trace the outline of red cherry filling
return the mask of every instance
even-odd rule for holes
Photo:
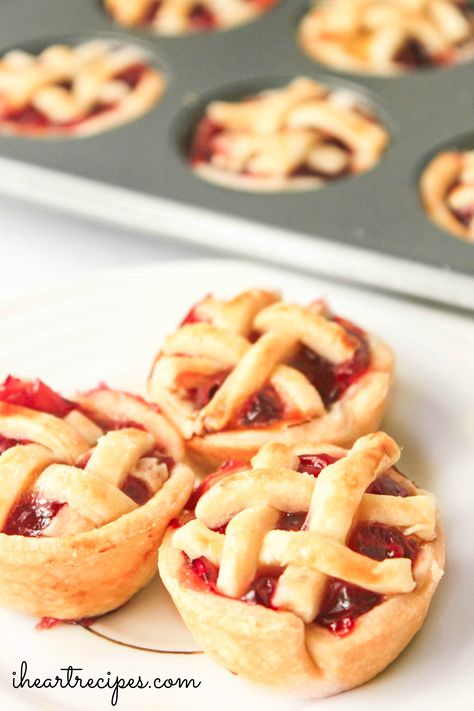
[[[307,513],[305,512],[296,512],[292,513],[282,513],[278,522],[275,528],[282,530],[299,531],[302,529],[306,519]]]
[[[212,592],[217,592],[216,585],[218,573],[218,568],[211,563],[208,559],[202,556],[189,562],[192,573],[203,583],[206,589]]]
[[[310,455],[300,455],[299,458],[300,463],[297,471],[309,474],[316,478],[317,478],[322,470],[329,465],[337,461],[337,458],[325,453]]]
[[[142,79],[144,75],[148,69],[143,63],[137,62],[114,76],[114,80],[124,83],[128,86],[130,90],[134,90]]]
[[[201,306],[202,300],[192,307],[181,322],[179,326],[184,326],[184,325],[197,323],[204,322],[209,322],[209,319],[203,318],[198,312],[200,304]],[[209,298],[210,294],[207,295]]]
[[[187,395],[188,397],[194,405],[196,409],[201,409],[207,405],[216,393],[229,374],[230,371],[227,370],[216,373],[213,375],[202,379],[197,387],[187,389]]]
[[[383,596],[337,579],[331,579],[326,590],[320,611],[316,619],[318,624],[327,628],[334,634],[341,637],[345,636],[353,630],[357,618],[370,610],[382,601]]]
[[[427,67],[433,65],[435,61],[426,50],[423,44],[415,38],[409,38],[400,48],[394,57],[394,61],[410,69],[415,69],[421,67]]]
[[[192,494],[186,506],[187,509],[194,510],[199,499],[215,484],[222,479],[232,474],[240,469],[245,468],[246,464],[237,460],[228,460],[221,465],[215,472],[210,474],[204,478]]]
[[[217,19],[214,13],[203,3],[196,3],[192,8],[189,14],[189,20],[193,29],[197,31],[208,31],[217,27]]]
[[[153,492],[144,480],[129,473],[121,488],[122,492],[131,498],[134,502],[140,506],[148,502],[153,497]],[[145,456],[156,459],[158,464],[165,464],[169,473],[175,464],[173,458],[156,450],[154,450]]]
[[[259,604],[272,609],[272,605],[271,601],[279,578],[284,570],[277,568],[265,572],[264,574],[260,575],[254,580],[246,594],[240,599],[243,601],[252,604]]]
[[[215,152],[214,145],[214,139],[224,131],[223,127],[204,116],[199,122],[194,133],[191,144],[189,154],[189,159],[192,165],[210,162]]]
[[[320,625],[327,627],[330,631],[339,636],[345,636],[354,628],[357,618],[383,601],[384,596],[337,579],[330,579],[322,605],[316,621]],[[351,549],[363,555],[379,561],[389,558],[410,558],[413,564],[421,547],[417,539],[405,536],[396,528],[377,523],[368,522],[358,524],[351,535],[348,545]]]
[[[283,418],[285,407],[277,392],[273,386],[267,384],[258,392],[249,399],[238,412],[236,418],[236,424],[243,427],[265,425],[279,421]]]
[[[8,376],[2,385],[0,385],[0,401],[11,404],[25,407],[60,417],[64,417],[76,407],[75,404],[67,400],[54,391],[38,379],[30,381],[20,379],[13,376]]]
[[[413,564],[416,560],[420,547],[419,541],[413,537],[408,537],[396,528],[383,524],[371,522],[359,523],[352,533],[348,542],[348,546],[353,550],[375,560],[381,561],[387,558],[410,558]]]
[[[348,334],[358,340],[359,344],[352,358],[346,362],[336,365],[316,353],[306,346],[301,347],[289,365],[302,372],[318,391],[326,407],[329,407],[342,397],[349,387],[357,381],[368,369],[370,365],[370,349],[365,333],[349,322],[336,317],[332,320],[342,325]]]
[[[121,488],[123,493],[124,493],[140,506],[148,502],[152,496],[152,492],[146,482],[139,478],[133,475],[128,475],[124,483]]]
[[[58,501],[53,501],[46,499],[39,494],[30,492],[21,496],[17,504],[10,513],[3,529],[3,533],[10,535],[19,535],[29,537],[40,537],[43,531],[51,522],[65,504]]]
[[[98,102],[85,114],[76,119],[68,121],[55,121],[32,105],[28,105],[19,109],[6,109],[0,116],[0,122],[14,123],[23,127],[27,130],[37,131],[56,128],[71,129],[79,125],[85,121],[114,108],[116,104]],[[138,85],[147,70],[147,66],[142,63],[137,63],[116,74],[110,80],[120,81],[124,83],[132,90]],[[71,81],[62,81],[57,83],[57,86],[69,91],[72,87]]]
[[[409,496],[408,490],[400,483],[391,478],[388,474],[382,474],[377,477],[367,489],[366,493],[381,495],[385,495],[405,497]]]
[[[27,442],[23,441],[14,439],[7,438],[3,436],[0,433],[0,455],[9,449],[21,443],[21,444],[25,444]]]

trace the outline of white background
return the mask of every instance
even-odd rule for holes
[[[1,197],[0,202],[0,244],[2,248],[0,256],[0,300],[33,289],[109,267],[124,266],[142,263],[158,262],[174,258],[208,257],[212,254],[208,249],[169,240],[155,240],[130,230],[123,230],[63,214],[59,214],[25,203]]]

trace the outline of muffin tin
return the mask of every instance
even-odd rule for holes
[[[224,250],[450,304],[474,310],[474,245],[457,239],[437,228],[425,214],[417,193],[420,171],[438,149],[470,143],[470,119],[474,114],[473,63],[461,64],[445,70],[424,70],[405,76],[387,78],[337,73],[303,56],[296,42],[296,27],[307,7],[307,0],[284,0],[255,22],[231,30],[180,37],[157,37],[146,31],[126,31],[113,23],[98,0],[2,0],[0,30],[0,54],[12,47],[39,50],[48,44],[104,37],[139,44],[150,51],[167,76],[167,90],[161,101],[141,119],[99,135],[81,139],[38,140],[0,136],[0,189],[4,192],[142,230],[158,236],[163,234]],[[368,173],[340,180],[313,191],[266,194],[230,190],[207,183],[192,173],[186,164],[186,147],[191,127],[208,99],[235,97],[280,84],[298,74],[361,92],[373,105],[391,134],[391,144],[378,165]]]

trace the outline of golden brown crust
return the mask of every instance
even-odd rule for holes
[[[465,163],[472,163],[474,154],[472,151],[463,153],[454,151],[446,151],[435,156],[426,167],[421,177],[420,184],[420,195],[426,211],[430,218],[439,226],[459,238],[474,241],[474,226],[471,219],[467,224],[456,218],[452,206],[474,212],[474,189],[472,168]],[[463,174],[465,170],[469,171],[469,180],[465,182],[463,188]],[[456,192],[460,204],[456,205],[456,196],[454,200],[455,204],[450,207],[449,200],[453,201],[453,197]]]
[[[90,443],[67,421],[49,414],[5,402],[0,402],[0,433],[7,438],[23,441],[36,442],[46,447],[52,451],[57,460],[72,464],[76,462],[80,455],[89,449]]]
[[[378,163],[389,141],[388,133],[377,119],[372,108],[358,95],[345,89],[332,89],[305,77],[298,77],[285,86],[264,91],[238,101],[213,101],[209,103],[195,133],[190,152],[190,166],[200,177],[228,188],[263,191],[295,190],[317,188],[329,181],[370,170]],[[220,129],[204,149],[201,144],[203,132],[208,122]]]
[[[377,429],[382,418],[393,377],[394,357],[389,347],[375,336],[367,334],[370,357],[369,369],[336,401],[326,409],[319,393],[302,372],[287,364],[303,344],[334,364],[342,363],[354,355],[359,342],[337,322],[329,319],[326,304],[317,302],[305,307],[278,302],[275,295],[252,289],[227,302],[208,297],[191,311],[201,322],[187,322],[167,338],[153,365],[148,382],[149,396],[182,433],[191,457],[202,469],[210,471],[226,459],[247,461],[266,443],[273,440],[289,444],[324,441],[347,446],[361,436]],[[241,407],[266,384],[272,386],[284,403],[285,413],[282,419],[267,426],[237,427],[233,422]],[[214,377],[219,386],[205,406],[196,408],[186,395],[186,388],[197,389]],[[252,339],[256,331],[261,335],[257,340]]]
[[[293,613],[273,610],[201,591],[191,585],[187,576],[183,554],[172,546],[171,540],[174,530],[167,531],[159,552],[159,569],[161,577],[183,618],[198,643],[211,658],[231,671],[257,682],[307,697],[324,697],[360,685],[374,676],[394,660],[421,627],[432,597],[443,571],[444,551],[441,527],[438,523],[436,543],[427,545],[427,557],[432,557],[432,561],[421,585],[411,593],[393,596],[360,618],[354,631],[344,639],[333,636],[329,631],[315,625],[306,625]]]
[[[163,74],[149,65],[149,58],[135,47],[97,40],[75,46],[51,45],[36,57],[19,50],[8,52],[0,61],[0,104],[5,113],[0,115],[0,132],[5,134],[32,137],[50,138],[65,137],[83,137],[108,130],[137,118],[150,109],[159,99],[165,90],[166,82]],[[15,119],[15,115],[30,106],[51,121],[46,125],[40,124],[31,126]],[[138,64],[145,68],[135,85],[114,79],[117,75]],[[94,111],[95,107],[102,104],[110,107],[98,112]],[[64,82],[72,86],[67,89],[63,87]]]
[[[469,60],[474,52],[474,20],[451,0],[411,0],[407,2],[396,0],[316,0],[303,19],[298,32],[299,45],[308,56],[331,67],[344,71],[383,75],[396,75],[417,68],[416,56],[410,65],[410,46],[419,47],[426,64],[435,65],[448,65]]]
[[[122,605],[154,576],[156,569],[157,550],[164,532],[171,519],[180,513],[191,492],[194,478],[191,470],[183,465],[177,465],[159,492],[146,504],[108,524],[88,532],[70,536],[45,538],[26,538],[21,536],[0,534],[0,605],[25,613],[62,619],[76,619],[100,615]]]
[[[158,11],[151,18],[149,13],[153,12],[154,0],[104,0],[105,8],[118,23],[129,27],[144,26],[156,34],[175,36],[208,30],[225,30],[256,19],[259,15],[269,10],[278,0],[268,0],[262,3],[245,0],[201,0],[199,7],[202,13],[209,13],[209,18],[207,26],[192,22],[192,13],[197,4],[195,0],[162,0]]]
[[[377,339],[370,337],[372,359],[371,370],[361,377],[355,385],[351,386],[340,400],[321,416],[301,424],[287,426],[283,428],[258,428],[215,433],[199,437],[193,437],[185,444],[205,469],[211,469],[226,459],[233,459],[247,461],[266,443],[270,441],[280,442],[291,445],[301,442],[331,442],[336,445],[346,447],[353,443],[357,438],[376,430],[382,420],[393,379],[394,357],[388,346]]]
[[[393,468],[401,453],[396,442],[380,431],[359,439],[348,453],[329,444],[289,446],[271,442],[252,459],[252,467],[227,474],[203,492],[195,507],[195,517],[168,531],[159,553],[159,571],[183,618],[200,645],[216,662],[254,681],[307,697],[322,697],[362,684],[377,674],[396,657],[420,628],[444,568],[444,540],[434,496],[416,487]],[[315,622],[326,609],[324,601],[328,582],[335,579],[382,595],[369,611],[346,621],[351,625],[337,636],[324,626]],[[403,556],[370,557],[349,541],[360,525],[370,532],[389,525],[407,536],[417,535],[419,550],[414,562]],[[252,592],[252,582],[273,568],[284,569],[274,586],[271,600],[276,610],[241,600]],[[307,457],[323,453],[335,457],[315,477],[300,470],[302,453]],[[366,492],[381,474],[385,483],[387,476],[402,487],[400,494]],[[281,513],[292,514],[307,512],[303,527],[294,531],[279,525]],[[208,560],[213,582],[202,580],[188,561]]]

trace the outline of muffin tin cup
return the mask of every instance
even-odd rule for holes
[[[298,47],[295,31],[307,1],[284,0],[254,22],[221,32],[175,37],[154,36],[147,31],[118,28],[95,0],[27,0],[19,6],[15,0],[3,0],[0,27],[0,53],[14,47],[27,49],[47,41],[103,37],[137,44],[152,52],[166,76],[167,88],[160,102],[139,119],[103,133],[76,140],[47,140],[0,136],[0,191],[142,230],[154,235],[167,235],[258,258],[474,310],[474,245],[454,238],[431,223],[421,204],[418,187],[419,175],[437,146],[457,145],[457,137],[469,135],[474,114],[473,63],[393,77],[338,73],[307,58]],[[225,189],[202,180],[187,167],[183,145],[207,98],[224,98],[229,87],[249,94],[282,76],[287,80],[300,75],[358,91],[368,98],[390,133],[390,145],[378,164],[369,172],[332,182],[319,189],[267,194]]]

